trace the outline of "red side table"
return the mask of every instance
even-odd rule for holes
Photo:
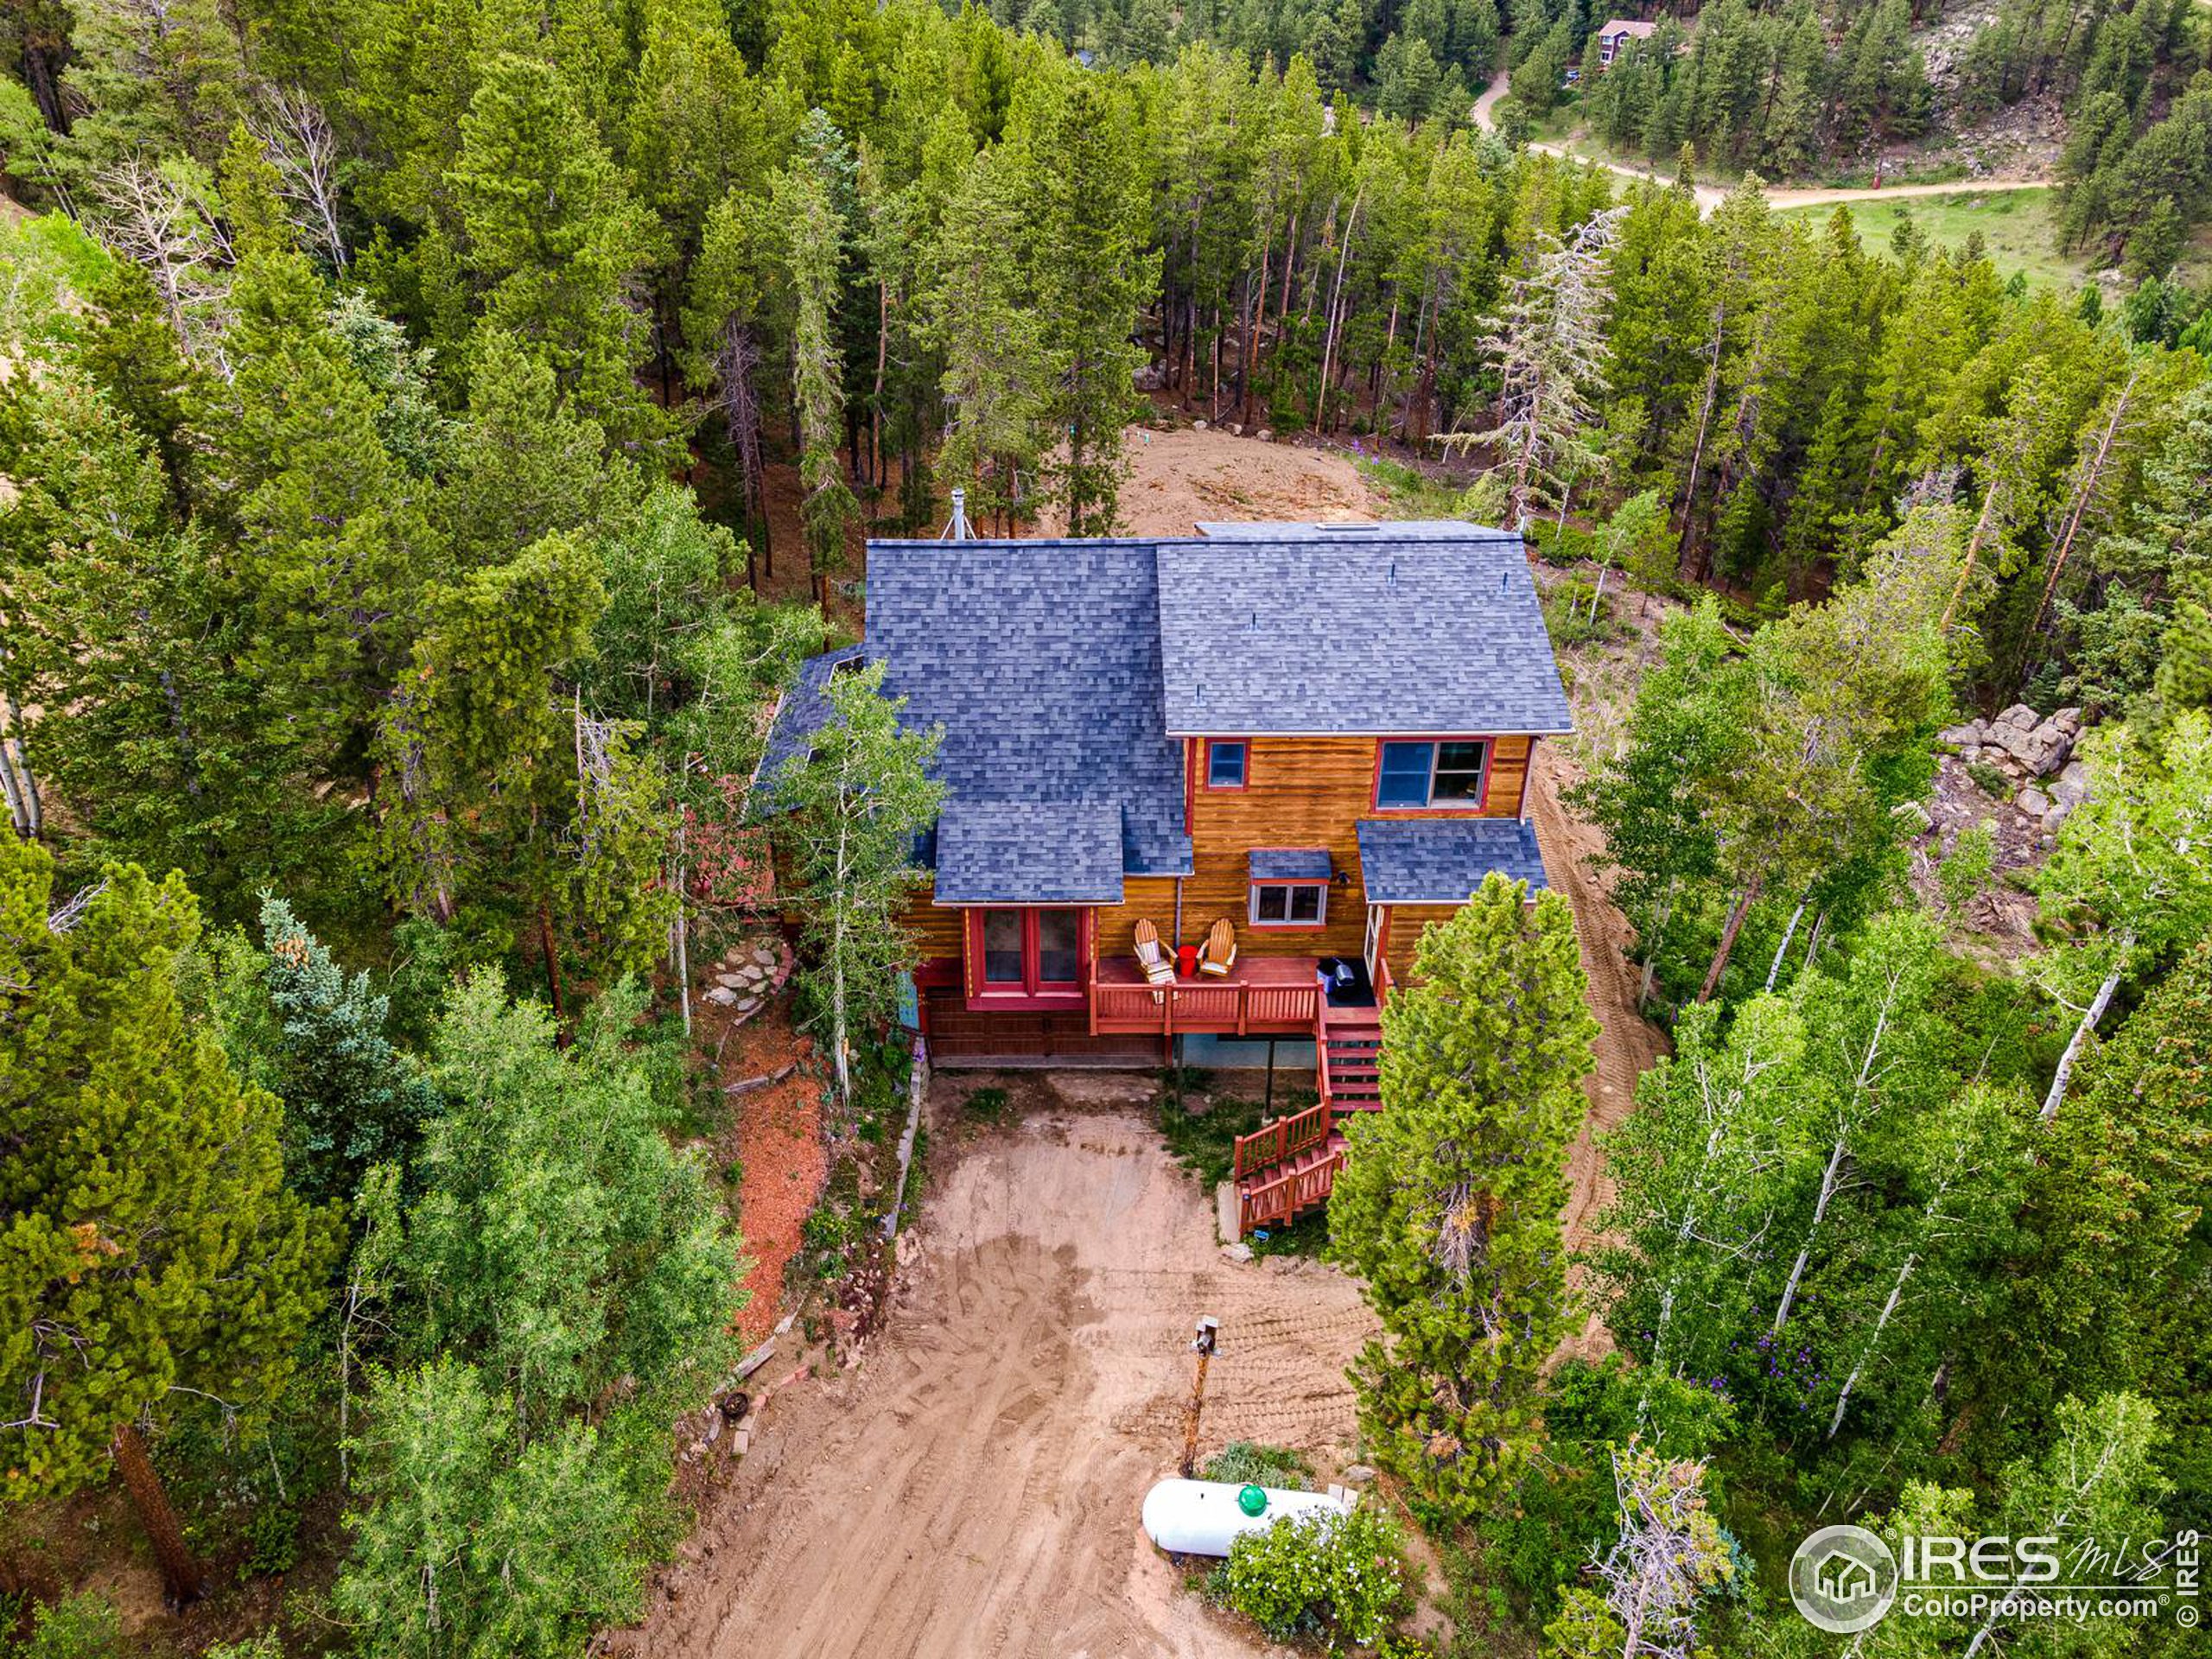
[[[1179,976],[1185,978],[1192,978],[1196,976],[1198,953],[1198,946],[1185,944],[1179,947],[1177,953],[1177,963]]]

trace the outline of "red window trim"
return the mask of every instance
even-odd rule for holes
[[[1197,774],[1202,788],[1210,793],[1244,792],[1251,787],[1251,744],[1249,738],[1211,737],[1199,741],[1201,765]],[[1211,761],[1212,750],[1217,744],[1233,745],[1244,751],[1243,765],[1241,770],[1242,782],[1235,785],[1216,785],[1211,780],[1212,771]]]
[[[1370,810],[1376,814],[1403,817],[1482,816],[1486,812],[1494,770],[1497,735],[1473,733],[1394,734],[1376,738],[1370,789]],[[1421,808],[1384,806],[1379,801],[1382,749],[1388,743],[1416,743],[1437,744],[1447,742],[1480,742],[1484,745],[1481,784],[1477,799],[1471,804],[1440,807],[1433,805]]]
[[[1327,907],[1331,880],[1248,880],[1246,925],[1271,933],[1325,931],[1328,925]],[[1257,890],[1265,887],[1312,887],[1320,890],[1319,916],[1313,921],[1263,921],[1257,918],[1255,897]]]
[[[964,989],[969,1011],[1082,1009],[1088,1006],[1088,989],[1094,955],[1094,910],[1088,906],[1069,905],[999,905],[968,907],[964,925]],[[1024,918],[1023,944],[1025,980],[1020,988],[991,987],[983,981],[983,921],[988,912],[1004,910],[1021,912]],[[1077,979],[1071,985],[1053,984],[1047,989],[1035,976],[1038,953],[1037,914],[1046,911],[1074,911],[1078,918]]]

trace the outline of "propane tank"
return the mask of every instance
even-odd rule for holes
[[[1319,1511],[1339,1517],[1349,1511],[1347,1503],[1331,1495],[1217,1482],[1167,1478],[1155,1483],[1143,1500],[1141,1516],[1146,1533],[1158,1547],[1169,1552],[1226,1557],[1237,1535],[1263,1530],[1284,1516]]]

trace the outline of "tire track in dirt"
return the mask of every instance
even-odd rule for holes
[[[1230,1264],[1216,1250],[1210,1198],[1172,1166],[1147,1121],[1131,1111],[1044,1110],[1012,1127],[965,1139],[941,1089],[932,1119],[942,1173],[923,1209],[921,1253],[904,1275],[888,1319],[855,1370],[782,1389],[765,1408],[750,1456],[727,1471],[679,1565],[663,1575],[644,1625],[605,1637],[604,1652],[701,1659],[912,1656],[912,1659],[1255,1656],[1263,1651],[1183,1592],[1177,1573],[1142,1538],[1136,1518],[1144,1490],[1175,1465],[1191,1371],[1190,1321],[1205,1313],[1222,1320],[1222,1348],[1211,1370],[1202,1447],[1245,1437],[1304,1447],[1325,1471],[1349,1454],[1355,1416],[1344,1367],[1374,1329],[1353,1282],[1338,1271],[1296,1261]]]
[[[1550,883],[1572,904],[1591,1007],[1601,1027],[1595,1046],[1596,1070],[1585,1083],[1590,1108],[1569,1154],[1570,1197],[1564,1221],[1569,1250],[1581,1250],[1595,1240],[1595,1222],[1612,1197],[1596,1139],[1632,1110],[1636,1078],[1669,1051],[1663,1034],[1637,1012],[1637,978],[1624,951],[1632,935],[1625,918],[1613,905],[1599,867],[1604,847],[1600,831],[1576,817],[1560,798],[1580,776],[1573,759],[1554,742],[1538,746],[1533,775],[1535,825]],[[1592,1358],[1611,1350],[1611,1336],[1593,1310],[1580,1332],[1564,1345],[1564,1354]]]

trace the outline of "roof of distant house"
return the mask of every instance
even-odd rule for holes
[[[1198,538],[871,543],[868,554],[867,634],[862,645],[807,660],[776,714],[759,775],[765,780],[805,756],[830,709],[826,689],[840,665],[861,659],[885,664],[885,695],[905,698],[904,724],[943,728],[938,768],[948,797],[939,825],[917,846],[944,904],[1118,903],[1122,876],[1189,874],[1192,846],[1182,830],[1185,736],[1291,734],[1383,735],[1565,732],[1569,712],[1518,536],[1443,520],[1405,524],[1204,524]]]
[[[1656,22],[1614,18],[1610,20],[1596,31],[1600,39],[1614,39],[1621,37],[1649,38],[1656,31]]]

